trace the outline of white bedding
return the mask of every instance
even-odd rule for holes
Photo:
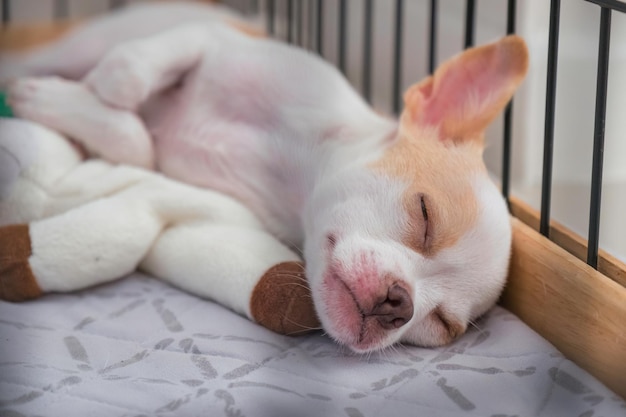
[[[0,303],[0,416],[216,416],[239,417],[324,416],[561,416],[602,417],[626,416],[626,402],[572,363],[506,310],[497,307],[456,343],[441,349],[403,347],[365,356],[350,354],[320,333],[295,338],[276,335],[215,304],[187,294],[139,273],[117,282],[75,294],[47,296],[39,300],[22,304]]]

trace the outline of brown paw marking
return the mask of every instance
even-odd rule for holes
[[[251,299],[251,310],[253,318],[264,327],[281,334],[290,335],[299,334],[312,330],[319,329],[320,325],[313,304],[309,287],[305,277],[303,264],[297,262],[284,262],[274,266],[267,271],[254,288]]]
[[[42,295],[42,291],[37,282],[30,267],[28,260],[32,253],[29,232],[29,228],[27,224],[13,225],[0,227],[0,300],[16,302],[36,298]]]

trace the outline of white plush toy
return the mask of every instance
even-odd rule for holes
[[[197,295],[213,299],[279,333],[292,334],[319,327],[300,260],[295,253],[266,232],[254,213],[235,200],[217,192],[190,186],[168,179],[157,173],[124,165],[115,165],[99,159],[85,160],[79,149],[59,134],[40,125],[25,120],[0,118],[0,300],[20,301],[38,297],[44,293],[77,290],[119,278],[138,268]]]

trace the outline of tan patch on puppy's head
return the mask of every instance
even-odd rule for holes
[[[471,186],[470,180],[476,173],[485,171],[480,150],[471,147],[453,148],[433,138],[435,132],[429,131],[417,138],[402,128],[395,143],[373,169],[397,178],[408,185],[403,196],[403,205],[409,220],[403,239],[405,245],[426,256],[434,255],[442,249],[452,246],[474,223],[478,214],[478,205]]]
[[[409,88],[404,96],[405,108],[401,116],[399,132],[395,141],[372,167],[376,171],[398,179],[407,184],[403,199],[403,204],[409,220],[402,243],[426,256],[433,256],[442,249],[450,247],[476,223],[479,207],[472,186],[472,180],[478,175],[487,175],[482,158],[484,147],[484,131],[509,101],[524,77],[528,66],[528,54],[524,41],[516,36],[508,36],[495,43],[467,50],[441,65],[434,75]]]

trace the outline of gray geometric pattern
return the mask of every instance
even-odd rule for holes
[[[337,416],[347,417],[386,416],[494,416],[599,417],[626,416],[625,402],[562,355],[510,313],[497,306],[454,344],[433,350],[400,345],[380,353],[360,355],[350,353],[322,334],[293,337],[280,336],[264,329],[214,303],[183,293],[161,282],[138,273],[117,282],[73,294],[53,294],[32,302],[13,304],[0,301],[0,416],[224,416],[228,417]]]

